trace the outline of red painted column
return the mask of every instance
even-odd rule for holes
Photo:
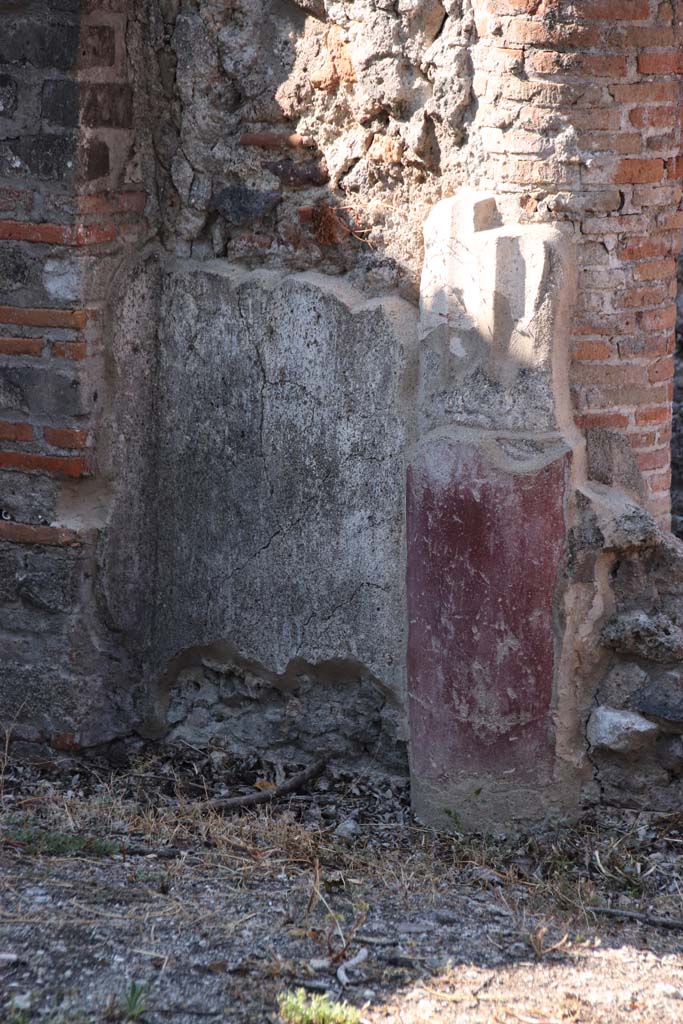
[[[551,782],[554,754],[552,711],[555,652],[554,598],[565,545],[565,509],[570,459],[566,454],[533,471],[516,473],[496,465],[485,450],[466,441],[442,441],[431,447],[428,456],[409,467],[407,503],[410,715],[415,808],[443,824],[478,826],[513,814],[534,817],[539,788]]]
[[[489,829],[539,817],[562,806],[563,795],[555,782],[555,691],[561,628],[558,619],[574,439],[566,380],[567,321],[574,289],[570,249],[554,230],[503,225],[493,199],[464,192],[436,207],[425,228],[426,252],[422,296],[422,342],[417,439],[409,460],[407,492],[407,581],[409,621],[408,670],[412,788],[414,809],[422,820],[446,828]]]

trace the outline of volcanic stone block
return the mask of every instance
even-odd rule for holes
[[[664,614],[649,615],[642,611],[634,611],[618,616],[607,624],[602,632],[602,640],[605,645],[623,654],[632,654],[651,661],[665,663],[683,660],[683,630]]]
[[[79,33],[79,24],[75,21],[70,24],[53,24],[43,15],[41,19],[19,18],[6,18],[0,38],[0,64],[29,64],[41,68],[54,68],[67,71],[75,65],[78,57]]]
[[[15,112],[17,107],[17,84],[15,79],[3,73],[0,77],[0,117],[7,118],[11,118]]]
[[[0,412],[21,412],[44,416],[66,417],[83,415],[85,411],[81,385],[79,380],[71,374],[27,366],[1,366],[0,371]]]
[[[602,706],[596,708],[592,713],[587,725],[587,738],[590,745],[596,750],[605,750],[622,754],[640,753],[653,743],[659,732],[657,725],[635,712]]]
[[[15,177],[19,178],[30,177],[46,180],[69,181],[74,175],[77,143],[76,134],[46,134],[27,136],[0,142],[0,175],[9,178]]]
[[[77,127],[79,122],[79,106],[80,86],[78,82],[71,79],[64,79],[60,80],[48,80],[43,85],[41,103],[41,111],[43,119],[56,125],[72,128]]]

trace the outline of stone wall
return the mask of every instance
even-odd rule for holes
[[[3,29],[0,45],[0,224],[2,279],[0,298],[0,480],[2,587],[0,678],[4,718],[27,736],[48,738],[58,746],[108,737],[123,728],[112,706],[111,648],[94,611],[92,551],[104,498],[96,478],[96,452],[103,388],[103,336],[109,279],[123,252],[140,240],[146,196],[135,168],[132,93],[128,80],[125,3],[70,0],[0,5]]]
[[[669,512],[669,456],[676,255],[681,226],[679,19],[675,5],[657,0],[617,2],[423,0],[327,2],[257,0],[192,4],[173,1],[147,10],[159,66],[156,102],[173,116],[159,117],[154,142],[161,173],[160,195],[167,243],[181,254],[226,256],[233,260],[346,273],[371,292],[392,288],[416,299],[422,259],[422,224],[434,203],[464,184],[496,192],[512,220],[559,223],[579,243],[582,284],[573,337],[572,391],[579,425],[613,428],[628,435],[646,484],[648,506],[665,523]]]
[[[474,664],[473,645],[442,612],[461,584],[460,571],[486,572],[502,591],[479,595],[489,611],[510,592],[489,565],[470,560],[476,521],[494,531],[512,571],[526,532],[496,507],[518,484],[516,515],[554,526],[539,537],[536,600],[542,641],[525,649],[514,614],[487,624],[515,632],[522,692],[536,695],[551,806],[629,793],[633,752],[604,747],[606,712],[644,717],[654,789],[667,807],[680,772],[664,749],[681,724],[635,697],[646,684],[679,693],[678,655],[663,663],[614,639],[610,625],[639,610],[666,633],[683,622],[672,597],[675,544],[664,584],[655,563],[668,540],[676,267],[682,225],[680,144],[682,11],[668,0],[171,0],[0,0],[0,227],[3,292],[0,296],[0,583],[3,718],[25,737],[84,747],[134,731],[227,738],[255,734],[254,699],[270,709],[269,748],[308,750],[315,727],[296,708],[329,704],[324,733],[359,737],[341,749],[354,758],[406,736],[407,602],[419,598],[420,651],[440,648],[448,672],[459,651]],[[484,232],[504,254],[480,264],[479,296],[492,295],[492,324],[465,330],[466,373],[444,357],[444,387],[424,387],[441,335],[417,330],[415,310],[428,278],[422,229],[434,209],[466,188],[494,197],[495,219]],[[422,566],[447,564],[448,593],[405,594],[404,464],[441,430],[441,460],[458,467],[442,509],[417,509]],[[523,303],[539,263],[525,239],[553,239],[546,269],[573,252],[577,287],[561,331],[541,330]],[[461,428],[491,433],[483,462],[451,457],[451,435]],[[552,473],[554,499],[544,506],[522,476]],[[478,305],[455,288],[446,305],[458,323]],[[551,473],[543,453],[558,434],[564,453]],[[624,581],[627,568],[640,579],[660,581],[638,595]],[[456,508],[471,519],[463,535],[446,528]],[[625,688],[608,681],[626,664],[636,665]],[[551,340],[547,366],[534,347],[540,335]],[[489,474],[493,447],[505,465],[500,479]],[[530,291],[542,297],[554,278],[550,269]],[[477,500],[462,496],[467,466]],[[502,284],[506,260],[522,278]]]

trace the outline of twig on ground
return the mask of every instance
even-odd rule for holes
[[[595,906],[587,906],[585,911],[596,914],[600,914],[617,918],[624,918],[634,920],[651,926],[677,930],[683,930],[683,919],[661,917],[638,912],[614,908]]]
[[[226,798],[216,798],[206,801],[203,806],[219,810],[227,810],[238,809],[271,802],[298,790],[307,783],[317,777],[324,769],[327,762],[326,757],[317,760],[304,770],[273,789],[264,790],[238,797]]]

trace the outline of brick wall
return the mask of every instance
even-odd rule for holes
[[[98,413],[101,403],[103,305],[109,278],[128,246],[142,236],[145,199],[130,167],[133,146],[131,90],[127,80],[125,0],[45,0],[27,5],[0,2],[0,273],[0,559],[3,569],[0,590],[0,681],[16,694],[15,716],[37,719],[30,709],[40,698],[40,687],[48,687],[68,723],[70,702],[83,700],[71,677],[92,671],[92,639],[83,628],[91,600],[89,561],[94,537],[85,513],[71,526],[63,526],[64,489],[95,475]],[[77,490],[70,498],[71,513],[80,504]]]
[[[683,17],[671,3],[656,0],[488,0],[478,5],[477,24],[480,40],[474,50],[475,90],[481,97],[475,124],[485,157],[481,173],[487,185],[520,197],[529,220],[551,218],[563,223],[579,242],[580,288],[572,342],[573,364],[571,383],[578,425],[606,427],[627,433],[644,479],[649,508],[665,524],[669,514],[671,414],[677,260],[683,216],[680,211],[683,162],[680,157]]]

